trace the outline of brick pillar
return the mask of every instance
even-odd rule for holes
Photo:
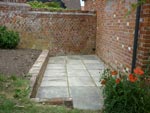
[[[150,56],[150,2],[148,2],[142,6],[141,12],[140,25],[139,38],[138,47],[137,62],[137,66],[146,67],[147,63],[148,63],[148,59]]]

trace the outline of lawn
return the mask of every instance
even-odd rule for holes
[[[28,98],[28,95],[30,91],[29,86],[29,82],[28,77],[9,76],[8,76],[0,74],[0,113],[100,113],[100,111],[81,110],[74,109],[68,108],[67,108],[64,106],[63,106],[45,105],[33,102]]]

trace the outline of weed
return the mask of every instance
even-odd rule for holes
[[[0,113],[100,113],[100,111],[81,110],[74,109],[70,109],[63,106],[56,106],[44,105],[33,102],[28,98],[29,90],[29,82],[25,77],[11,76],[0,75],[0,86],[1,90],[0,95]],[[7,84],[7,89],[6,87]]]

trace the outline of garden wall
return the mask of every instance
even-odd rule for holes
[[[3,2],[15,2],[20,3],[24,3],[28,0],[0,0]]]
[[[133,47],[134,35],[135,29],[136,11],[132,11],[132,13],[127,16],[128,11],[131,10],[131,4],[136,2],[138,0],[90,0],[85,0],[85,10],[93,10],[97,11],[97,23],[96,44],[96,52],[98,56],[102,59],[108,64],[115,68],[119,68],[124,71],[126,71],[122,68],[125,68],[128,72],[131,68],[132,63]],[[139,35],[138,50],[137,62],[137,66],[145,66],[145,65],[144,61],[148,59],[148,52],[150,49],[150,4],[145,4],[142,8],[141,14]]]
[[[150,58],[150,0],[149,1],[149,3],[145,4],[141,7],[141,11],[140,24],[139,37],[138,48],[137,61],[137,65],[144,67],[149,63],[147,59],[148,59],[149,56]]]
[[[72,11],[68,11],[52,12],[44,10],[36,10],[36,11],[30,8],[31,7],[26,4],[21,3],[8,3],[0,2],[0,25],[4,25],[11,29],[18,31],[20,33],[21,39],[19,46],[21,48],[45,49],[49,49],[51,55],[55,55],[74,54],[90,54],[94,53],[95,49],[96,27],[96,16],[94,12]]]

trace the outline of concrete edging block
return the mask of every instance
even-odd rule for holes
[[[49,57],[49,51],[47,50],[43,50],[41,54],[40,54],[38,58],[35,62],[32,67],[29,71],[29,75],[31,75],[30,82],[30,91],[31,91],[29,95],[30,98],[35,98],[37,91],[41,83],[41,81],[43,77],[43,75],[45,71],[48,61]]]

